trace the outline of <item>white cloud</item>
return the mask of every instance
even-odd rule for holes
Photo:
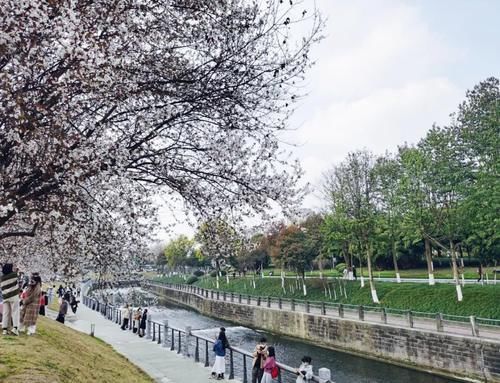
[[[306,172],[306,180],[317,186],[322,173],[334,163],[343,159],[348,152],[365,147],[377,153],[395,149],[400,143],[418,141],[435,122],[447,123],[449,114],[455,110],[464,92],[442,73],[460,54],[446,45],[441,38],[430,30],[423,19],[418,8],[392,1],[362,2],[347,2],[324,0],[317,5],[329,15],[327,38],[315,51],[317,64],[310,74],[308,84],[309,95],[303,102],[291,123],[296,130],[288,133],[285,139],[300,145],[295,151],[301,161]],[[311,196],[305,203],[309,206],[317,206],[317,200]]]

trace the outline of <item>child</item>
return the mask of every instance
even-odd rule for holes
[[[296,382],[297,383],[302,383],[307,382],[311,380],[313,376],[313,369],[311,364],[312,360],[310,356],[305,356],[301,359],[301,363],[300,367],[296,370],[296,374],[298,375]]]
[[[273,370],[277,367],[275,359],[275,350],[273,346],[269,346],[268,349],[268,353],[264,366],[264,372],[262,378],[261,383],[272,383],[273,381]]]

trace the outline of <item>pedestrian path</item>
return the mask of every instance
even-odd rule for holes
[[[101,314],[91,310],[83,305],[80,305],[76,315],[67,316],[66,325],[79,331],[89,334],[91,329],[91,324],[95,324],[95,336],[109,344],[118,352],[123,355],[133,363],[142,369],[156,381],[162,383],[200,383],[214,381],[209,378],[211,369],[204,367],[201,363],[196,363],[191,359],[182,356],[165,348],[158,344],[144,338],[140,338],[129,331],[122,331],[117,324],[104,318]]]

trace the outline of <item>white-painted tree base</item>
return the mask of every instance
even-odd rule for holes
[[[401,280],[400,273],[396,273],[396,275],[397,283],[401,283]]]
[[[303,285],[303,293],[305,297],[307,294],[307,289],[305,283]]]
[[[435,279],[433,273],[429,273],[429,285],[435,285]]]
[[[380,303],[378,298],[377,291],[374,289],[371,290],[372,299],[374,303]]]
[[[462,289],[460,285],[458,284],[456,285],[457,297],[457,298],[460,303],[463,299]]]
[[[361,275],[360,280],[361,286],[362,288],[365,287],[365,283],[363,275],[362,277]]]

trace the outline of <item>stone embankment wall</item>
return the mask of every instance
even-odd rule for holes
[[[280,334],[292,336],[322,346],[417,369],[475,382],[500,382],[500,342],[478,338],[446,334],[436,332],[394,327],[389,325],[377,324],[299,312],[293,312],[222,301],[213,301],[190,293],[157,286],[150,286],[156,293],[170,301],[188,306],[205,315],[230,321],[253,328],[257,328]]]

